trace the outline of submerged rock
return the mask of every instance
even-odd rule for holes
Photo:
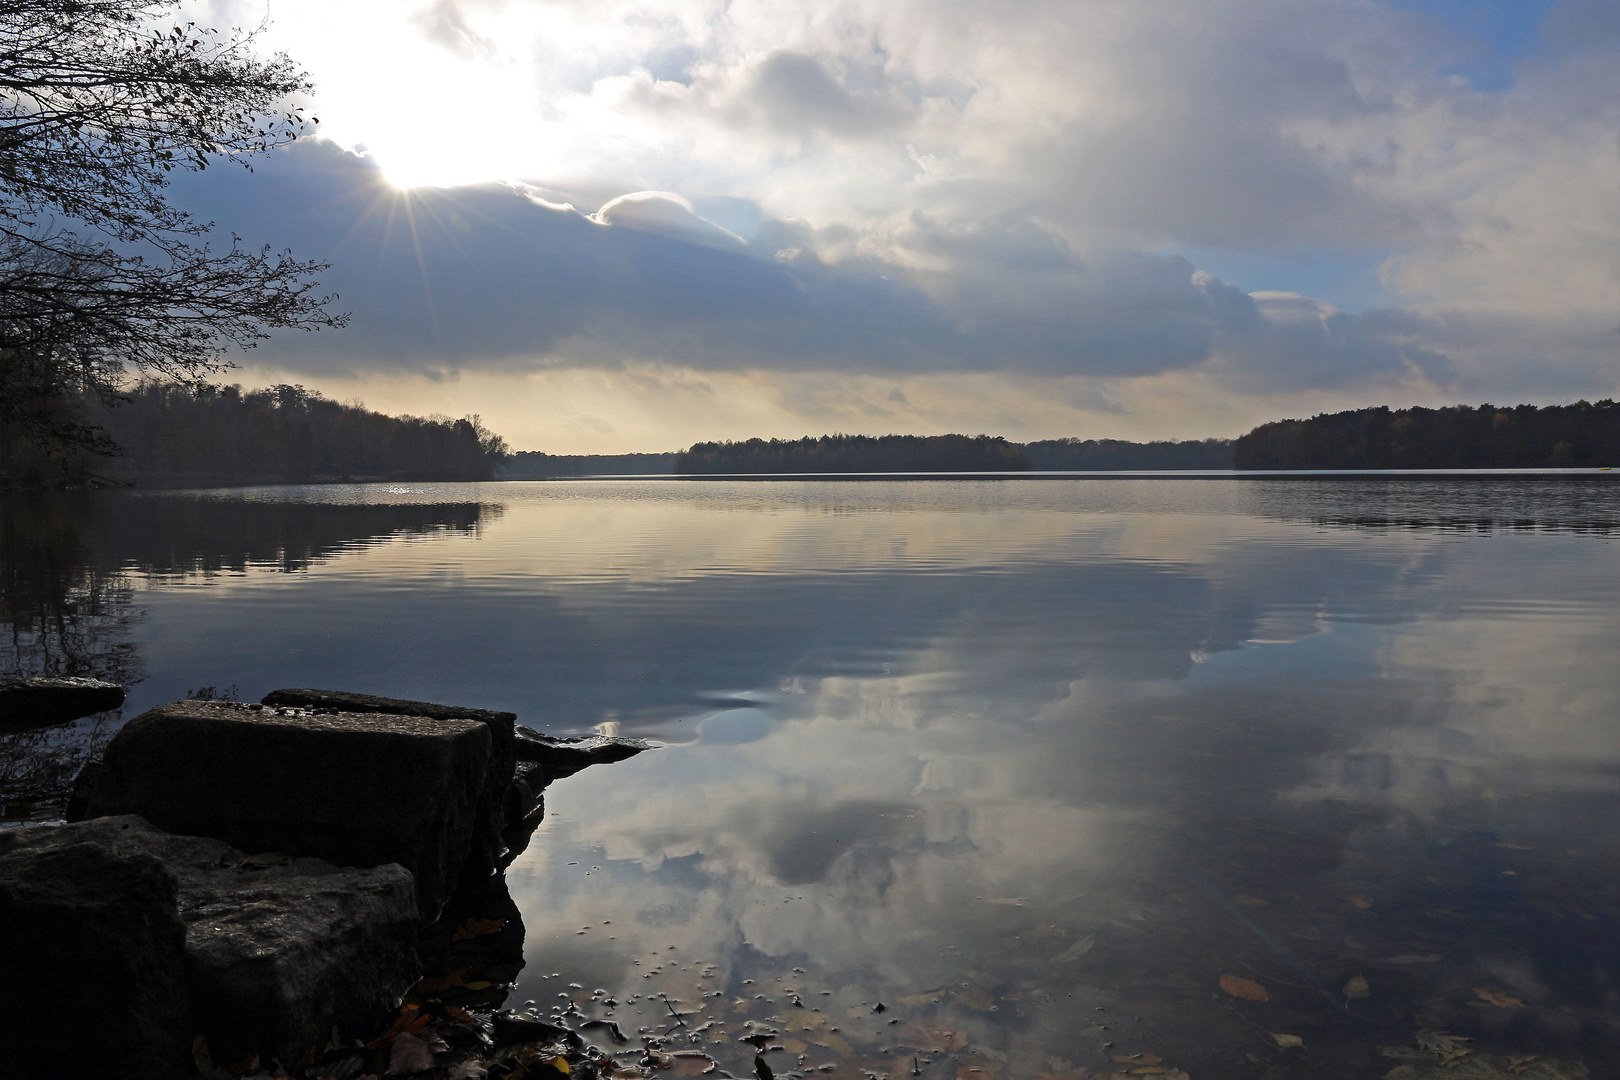
[[[621,761],[656,746],[647,740],[601,736],[561,737],[547,735],[520,725],[515,728],[516,740],[516,757],[521,761],[542,765],[545,775],[540,787],[554,780],[569,776],[591,765]]]
[[[0,1075],[11,1077],[56,1075],[124,1080],[165,1080],[191,1074],[190,1040],[193,1026],[185,980],[184,949],[185,931],[179,915],[177,878],[154,854],[122,848],[98,832],[67,826],[0,831],[0,927],[4,927],[5,945],[0,950],[0,1014],[7,1018],[0,1046]]]
[[[125,697],[124,687],[93,678],[39,678],[0,679],[0,727],[32,727],[64,722],[120,707]]]
[[[247,851],[277,851],[359,868],[397,862],[413,874],[419,914],[431,921],[458,879],[470,847],[490,754],[488,727],[475,720],[281,710],[223,702],[181,701],[155,708],[130,721],[108,744],[84,817],[139,814],[161,829],[181,835],[210,836]]]
[[[499,865],[504,849],[501,837],[506,822],[505,801],[516,763],[514,726],[516,717],[513,713],[345,692],[302,688],[273,690],[261,700],[265,706],[334,710],[351,713],[375,713],[436,719],[469,719],[483,723],[491,734],[491,749],[487,777],[477,813],[479,821],[468,856],[467,873],[471,876],[488,875]]]
[[[106,1002],[89,1003],[94,1024],[78,1009],[67,1009],[79,1031],[143,1006],[156,990],[174,996],[173,974],[183,973],[180,1008],[170,1008],[162,1023],[181,1037],[181,1049],[189,1059],[189,1031],[202,1031],[216,1059],[277,1058],[291,1067],[304,1050],[327,1044],[335,1024],[344,1037],[369,1032],[381,1023],[393,1001],[418,977],[414,938],[418,921],[410,874],[397,864],[363,869],[339,868],[321,860],[273,855],[249,856],[217,839],[166,834],[133,814],[29,831],[0,862],[22,866],[61,865],[64,853],[95,852],[111,864],[148,866],[168,884],[153,901],[181,931],[152,944],[114,932],[98,943],[99,963],[122,960],[126,967],[146,954],[172,953],[160,967],[169,973],[169,986],[151,974],[123,982]],[[71,931],[45,946],[39,971],[63,970],[93,993],[106,993],[64,948],[79,935]],[[59,1001],[35,998],[29,1014],[61,1011]],[[102,1068],[121,1077],[122,1054],[112,1047]],[[27,979],[6,980],[8,987],[35,981],[32,971]],[[155,1076],[190,1075],[188,1066]],[[95,925],[76,913],[77,926]]]

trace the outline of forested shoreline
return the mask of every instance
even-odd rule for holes
[[[683,475],[775,473],[943,472],[1026,471],[1032,467],[1024,447],[1000,437],[951,434],[936,436],[888,435],[879,437],[859,435],[826,435],[795,440],[753,439],[737,442],[696,443],[678,457],[674,472]]]
[[[1418,407],[1395,410],[1385,406],[1266,423],[1239,438],[1234,445],[1234,466],[1240,470],[1345,469],[1429,469],[1602,467],[1620,462],[1620,403],[1607,400],[1559,406],[1453,406],[1434,409]]]
[[[1141,443],[1112,439],[1090,439],[1071,438],[1029,442],[1025,446],[1033,469],[1051,471],[1127,471],[1228,470],[1233,468],[1233,440],[1216,438],[1182,441],[1157,441]]]
[[[45,454],[35,441],[0,430],[0,483],[28,487],[95,482],[157,486],[198,483],[262,483],[372,480],[488,480],[508,456],[506,444],[476,418],[388,416],[355,403],[339,403],[295,384],[248,390],[236,385],[210,386],[197,390],[171,383],[147,382],[133,388],[111,405],[87,403],[82,420],[99,430],[99,454],[83,449]]]
[[[621,475],[668,475],[674,472],[679,453],[635,453],[612,455],[555,455],[537,451],[522,451],[514,454],[498,473],[496,478],[512,480]]]

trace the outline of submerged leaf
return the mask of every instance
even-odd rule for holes
[[[1364,999],[1370,997],[1370,987],[1365,977],[1358,974],[1352,978],[1345,984],[1343,991],[1347,999]]]
[[[1443,1053],[1450,1053],[1467,1049],[1463,1044],[1472,1041],[1470,1037],[1455,1035],[1442,1031],[1423,1030],[1416,1033],[1415,1039],[1419,1046],[1426,1050]]]
[[[1095,946],[1096,940],[1095,934],[1087,933],[1078,938],[1069,948],[1054,958],[1054,963],[1066,963],[1071,962],[1086,954]]]
[[[402,1032],[394,1039],[390,1053],[389,1062],[385,1075],[396,1075],[413,1073],[433,1068],[433,1052],[423,1040],[408,1032]]]
[[[1269,1034],[1278,1046],[1284,1048],[1303,1048],[1304,1045],[1302,1037],[1291,1034],[1273,1032]]]
[[[1219,988],[1229,995],[1248,1000],[1265,1002],[1269,1000],[1269,993],[1263,986],[1254,981],[1227,974],[1222,974],[1219,979]]]
[[[1523,1000],[1482,988],[1474,988],[1475,994],[1482,1000],[1492,1005],[1502,1008],[1525,1008]]]

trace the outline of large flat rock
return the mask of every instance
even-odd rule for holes
[[[0,831],[0,1014],[6,1018],[0,1045],[0,1077],[57,1075],[112,1080],[165,1080],[192,1074],[190,1045],[195,1026],[189,1008],[183,955],[185,932],[179,913],[177,877],[154,855],[109,844],[104,837],[65,827]]]
[[[32,727],[64,722],[119,707],[125,699],[124,687],[88,677],[31,677],[0,680],[0,727]]]
[[[475,831],[467,868],[470,876],[486,876],[500,865],[504,849],[501,837],[506,823],[504,808],[516,763],[514,730],[516,718],[515,713],[338,691],[303,688],[286,688],[272,691],[261,700],[265,706],[340,711],[354,713],[375,713],[436,719],[471,719],[484,724],[490,730],[491,746],[488,774],[478,810],[479,825]]]
[[[488,770],[491,737],[481,721],[268,708],[220,702],[182,701],[155,708],[130,721],[108,744],[84,817],[138,814],[168,833],[216,838],[243,850],[320,858],[341,866],[368,867],[397,862],[413,874],[421,918],[431,920],[459,877],[469,851]]]

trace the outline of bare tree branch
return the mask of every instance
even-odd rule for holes
[[[224,33],[174,21],[174,0],[0,0],[0,424],[20,425],[46,440],[105,450],[83,424],[68,419],[75,394],[112,401],[131,372],[196,385],[228,366],[227,347],[251,348],[276,328],[341,327],[347,317],[326,312],[334,297],[317,294],[313,278],[326,264],[296,260],[290,252],[243,248],[233,235],[229,250],[217,250],[205,240],[213,226],[168,203],[164,191],[174,170],[202,170],[215,160],[238,164],[297,139],[307,125],[296,100],[312,90],[308,78],[284,54],[262,59],[254,52],[259,30]]]

